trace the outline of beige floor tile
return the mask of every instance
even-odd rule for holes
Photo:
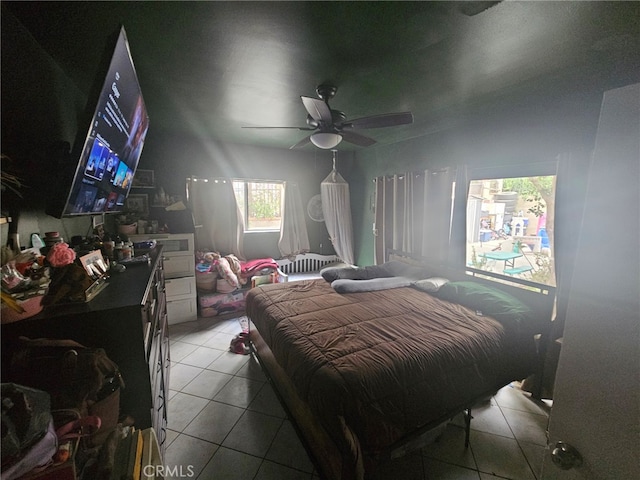
[[[476,464],[471,449],[464,446],[465,438],[465,429],[458,426],[450,424],[439,439],[435,442],[422,448],[422,452],[425,457],[455,465],[468,468],[476,469]]]
[[[216,402],[208,402],[206,406],[192,420],[183,430],[186,434],[218,444],[221,444],[234,427],[244,413],[244,409]]]
[[[244,480],[253,479],[257,473],[262,462],[262,458],[249,455],[245,453],[229,449],[221,446],[215,453],[209,462],[202,471],[198,480],[213,480],[217,479],[224,480]]]
[[[199,374],[182,389],[183,392],[205,398],[211,400],[223,389],[225,385],[235,378],[234,376],[227,374],[210,370],[202,370]]]
[[[174,475],[168,475],[164,480],[171,480],[185,478],[196,478],[207,464],[218,448],[218,445],[199,439],[182,434],[180,434],[171,444],[166,451],[164,462],[165,466]]]
[[[313,464],[298,437],[292,424],[287,420],[285,420],[278,431],[265,457],[265,458],[280,464],[306,472],[313,473]]]
[[[193,420],[208,403],[206,399],[178,392],[173,396],[169,402],[167,415],[168,419],[168,428],[175,431],[180,432]]]
[[[472,431],[471,438],[471,446],[479,471],[504,477],[515,480],[533,480],[535,479],[527,460],[515,439],[508,438],[501,436],[480,432]]]
[[[254,480],[300,480],[311,479],[311,474],[303,472],[266,460],[265,459],[262,463]]]
[[[213,397],[216,401],[244,408],[248,407],[262,388],[265,383],[241,377],[235,376]]]
[[[517,410],[513,410],[503,407],[502,411],[508,423],[516,438],[519,442],[524,442],[536,444],[544,447],[547,443],[546,431],[548,424],[548,417],[544,415],[535,414]]]
[[[195,350],[180,360],[180,364],[181,363],[202,368],[205,368],[221,355],[224,353],[219,350],[207,347],[198,346]]]
[[[282,419],[250,411],[245,412],[225,439],[222,444],[223,446],[244,452],[253,455],[263,457],[265,456],[283,421]]]

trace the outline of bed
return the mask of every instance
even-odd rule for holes
[[[548,331],[554,294],[552,289],[516,279],[505,285],[488,281],[472,270],[458,272],[432,267],[396,252],[388,264],[395,266],[381,275],[380,269],[332,272],[324,278],[255,287],[246,297],[246,310],[251,323],[250,337],[254,354],[272,383],[318,470],[327,479],[364,479],[374,473],[378,464],[431,441],[456,414],[466,412],[468,434],[472,405],[513,381],[523,379],[538,370],[541,364],[538,338]],[[515,287],[522,282],[527,289]]]

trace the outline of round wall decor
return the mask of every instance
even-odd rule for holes
[[[307,206],[307,212],[309,216],[313,221],[320,222],[324,222],[324,217],[322,209],[322,204],[321,195],[317,194],[310,199]]]

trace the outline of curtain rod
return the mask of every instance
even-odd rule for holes
[[[445,173],[449,171],[451,167],[445,167],[440,169],[432,170],[427,169],[423,171],[411,172],[405,172],[398,174],[393,174],[380,176],[373,179],[374,184],[379,179],[383,179],[389,181],[396,179],[394,178],[403,179],[410,174],[413,178],[418,178],[428,174],[436,175],[441,173]]]
[[[204,177],[195,177],[187,177],[187,181],[201,181],[205,182],[214,181],[222,181],[224,182],[229,181],[233,182],[234,181],[252,182],[259,183],[284,183],[287,181],[285,180],[261,179],[233,177],[234,178],[226,177],[214,177],[210,178]]]

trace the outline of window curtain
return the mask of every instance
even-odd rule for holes
[[[434,263],[443,264],[448,261],[449,246],[451,233],[451,222],[453,207],[453,187],[455,180],[456,168],[452,167],[439,170],[425,170],[423,202],[424,219],[421,255],[427,258]]]
[[[374,179],[375,184],[374,193],[374,224],[373,228],[374,242],[374,264],[380,264],[384,263],[387,246],[385,239],[386,226],[385,222],[386,218],[385,211],[385,206],[387,202],[386,195],[385,177],[381,176]]]
[[[282,219],[278,247],[282,257],[294,257],[298,254],[310,252],[310,246],[306,224],[306,220],[305,213],[298,185],[290,182],[285,182],[284,187],[284,193]]]
[[[468,170],[466,165],[457,165],[455,175],[454,196],[452,204],[451,235],[450,245],[466,245],[467,239],[467,204],[469,179],[468,174]],[[449,248],[449,265],[455,267],[466,264],[466,250],[463,248]]]
[[[243,245],[244,229],[242,215],[238,207],[234,193],[232,180],[224,178],[212,179],[188,178],[187,183],[187,197],[193,215],[195,228],[195,245],[197,250],[204,251],[216,251],[224,255],[229,254],[234,254],[240,259],[245,259],[243,252]]]
[[[375,226],[374,235],[376,264],[384,263],[386,257],[386,250],[392,249],[423,256],[437,263],[444,263],[448,260],[451,231],[452,197],[456,173],[456,167],[439,170],[426,170],[422,172],[412,172],[376,178]]]
[[[424,193],[424,174],[407,172],[401,176],[394,175],[395,207],[397,222],[394,228],[394,237],[393,248],[406,252],[416,252],[420,244],[424,218],[419,204],[415,200],[421,198]]]
[[[384,263],[387,249],[400,250],[404,252],[419,254],[422,235],[423,216],[421,210],[424,187],[424,173],[417,173],[407,172],[391,176],[377,177],[375,181],[375,214],[376,222],[374,231],[375,253],[375,260],[376,264]]]
[[[334,157],[334,166],[330,174],[322,181],[321,186],[322,209],[327,229],[334,248],[339,258],[344,262],[351,265],[354,265],[353,240],[353,229],[350,202],[350,198],[349,185],[340,174],[336,171]]]

